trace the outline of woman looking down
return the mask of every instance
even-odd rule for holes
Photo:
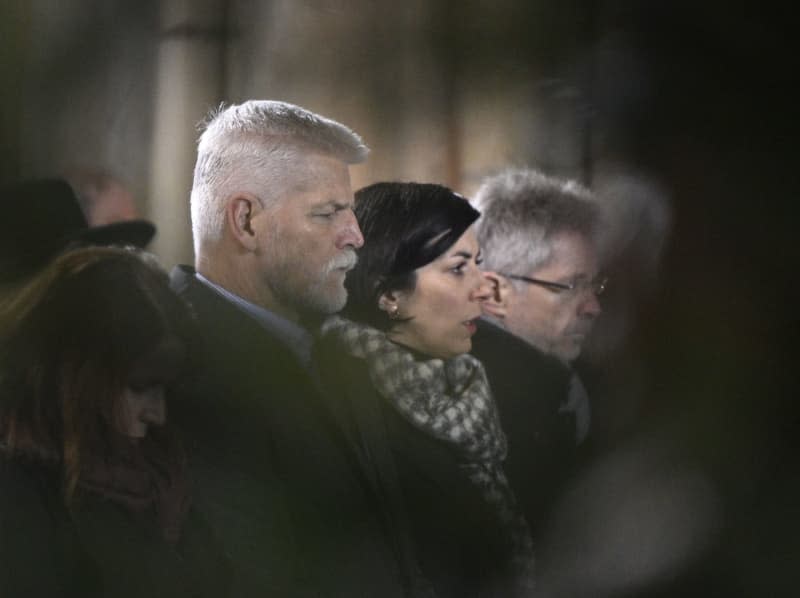
[[[201,519],[192,509],[183,450],[167,424],[166,396],[184,371],[192,336],[191,320],[183,303],[169,289],[166,275],[143,254],[128,249],[88,248],[65,253],[0,303],[0,596],[223,596],[227,563]]]

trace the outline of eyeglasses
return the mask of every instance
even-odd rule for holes
[[[608,277],[596,278],[589,281],[585,280],[575,283],[562,283],[550,281],[518,275],[508,274],[502,274],[508,278],[525,282],[541,286],[555,293],[570,293],[583,294],[590,290],[596,296],[601,295],[606,289],[608,281]]]

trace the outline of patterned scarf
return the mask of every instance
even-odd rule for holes
[[[334,315],[323,324],[322,335],[333,335],[350,354],[366,361],[371,381],[382,396],[387,399],[402,416],[416,428],[456,448],[461,458],[460,468],[481,493],[485,501],[494,508],[511,543],[513,554],[512,562],[522,593],[529,595],[533,588],[533,548],[528,524],[517,508],[516,500],[503,470],[507,444],[482,363],[469,354],[463,354],[447,360],[435,359],[419,362],[409,350],[389,340],[384,332]]]

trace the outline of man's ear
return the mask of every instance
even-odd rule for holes
[[[481,303],[482,309],[486,315],[493,317],[499,320],[504,320],[507,314],[509,296],[512,291],[511,283],[506,277],[492,271],[484,271],[483,276],[491,285],[491,295]]]
[[[231,197],[226,201],[225,208],[225,217],[230,231],[233,237],[245,248],[250,251],[254,251],[257,247],[257,239],[252,224],[253,217],[261,210],[261,205],[256,197],[248,193],[240,193]]]

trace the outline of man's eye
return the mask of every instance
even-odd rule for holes
[[[317,213],[313,215],[316,217],[326,219],[331,219],[335,214],[335,212],[326,212],[322,213]]]

